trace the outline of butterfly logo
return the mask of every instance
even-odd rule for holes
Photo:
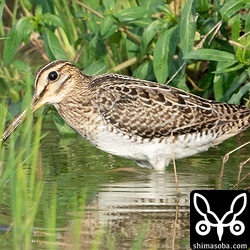
[[[229,227],[231,233],[236,236],[243,234],[245,230],[245,226],[242,221],[236,219],[243,212],[246,207],[247,203],[247,197],[246,193],[240,194],[234,198],[230,206],[230,210],[225,213],[220,220],[214,212],[210,210],[210,206],[206,198],[202,195],[196,192],[193,197],[193,203],[196,210],[203,218],[203,219],[196,223],[195,229],[198,234],[202,236],[208,235],[212,227],[217,228],[217,234],[220,242],[224,232],[224,227]],[[243,205],[239,210],[240,199],[243,199]],[[227,221],[231,218],[230,222],[225,223],[226,219]],[[200,205],[199,208],[198,201]],[[236,208],[237,202],[238,204]]]

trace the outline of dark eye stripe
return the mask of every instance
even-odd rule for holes
[[[68,75],[66,79],[65,78],[64,82],[61,83],[59,87],[56,91],[56,93],[59,93],[64,86],[64,83],[73,76],[69,75]]]
[[[45,93],[47,89],[47,86],[49,85],[46,85],[43,90],[39,95],[38,97],[39,99],[42,98]]]
[[[40,80],[40,78],[43,74],[45,71],[45,73],[47,72],[51,72],[49,71],[51,68],[52,72],[54,67],[59,65],[59,63],[61,67],[56,68],[57,72],[60,72],[61,68],[62,68],[66,65],[73,65],[70,62],[61,60],[56,60],[58,61],[53,61],[49,63],[44,66],[40,67],[37,71],[35,76],[35,80],[34,82],[35,86],[33,87],[37,88],[37,84]]]

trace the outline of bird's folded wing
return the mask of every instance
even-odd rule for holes
[[[201,132],[205,129],[216,127],[221,119],[223,122],[223,116],[220,120],[220,115],[214,108],[212,102],[203,99],[186,93],[186,92],[165,86],[161,86],[141,81],[140,84],[132,79],[122,83],[117,78],[112,81],[104,82],[100,88],[97,97],[97,103],[99,111],[106,121],[111,124],[118,131],[131,135],[138,135],[144,138],[159,137],[164,137],[172,135]]]

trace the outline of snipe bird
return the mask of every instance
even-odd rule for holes
[[[104,74],[96,76],[88,76],[82,73],[81,70],[68,61],[56,60],[45,65],[38,70],[35,77],[35,91],[33,100],[30,107],[32,113],[45,104],[53,104],[62,118],[76,131],[83,137],[100,149],[112,154],[127,158],[133,159],[139,166],[153,168],[158,171],[163,171],[173,158],[173,153],[175,159],[186,157],[206,150],[210,147],[218,144],[246,129],[250,126],[250,109],[246,107],[211,101],[172,87],[117,74]],[[28,112],[27,108],[15,119],[2,136],[2,141],[5,141],[21,122],[25,120]]]

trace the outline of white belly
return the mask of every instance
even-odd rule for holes
[[[182,135],[176,140],[172,143],[172,137],[167,137],[160,141],[158,137],[150,141],[147,139],[143,139],[137,136],[132,138],[127,135],[120,133],[110,132],[106,126],[100,125],[95,140],[94,144],[99,148],[109,153],[123,157],[132,159],[136,161],[140,166],[145,167],[153,168],[159,171],[164,171],[166,167],[173,158],[174,157],[176,159],[186,157],[195,154],[199,152],[206,151],[213,143],[216,137],[211,135],[209,136],[204,134],[196,135],[197,134]]]

